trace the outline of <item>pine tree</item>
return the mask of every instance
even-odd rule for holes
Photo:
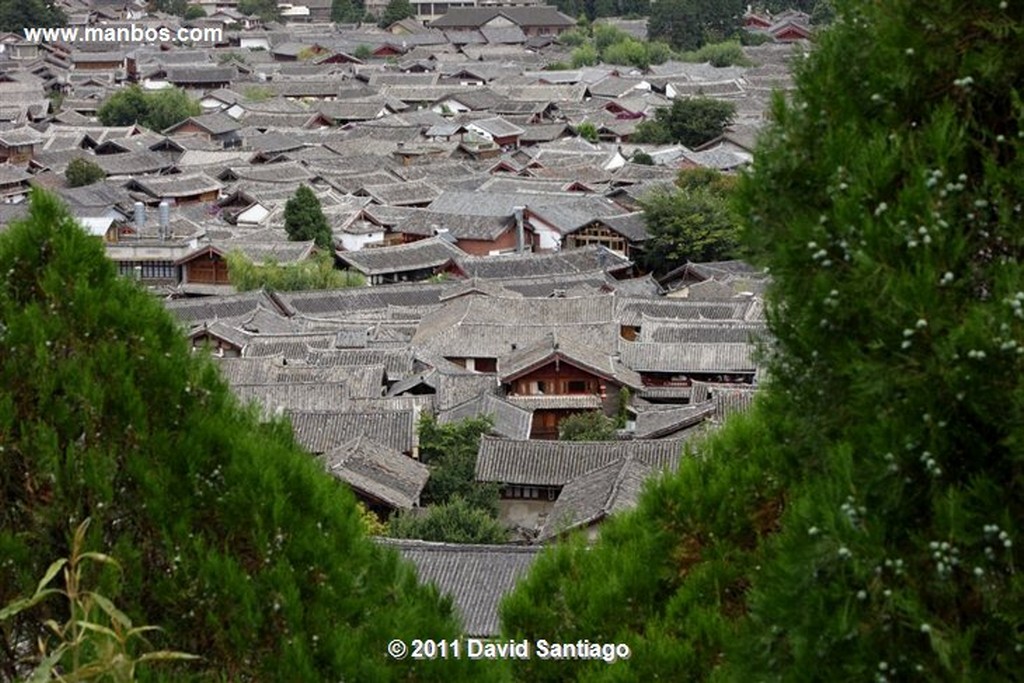
[[[731,421],[675,474],[651,485],[634,513],[610,522],[596,548],[571,544],[540,557],[530,576],[503,608],[509,635],[621,638],[633,647],[632,659],[616,664],[619,678],[683,677],[722,680],[1015,680],[1024,669],[1024,588],[1019,579],[1024,511],[1024,288],[1022,210],[1024,203],[1024,116],[1018,80],[1024,66],[1024,6],[1004,2],[932,3],[886,0],[879,2],[837,2],[838,19],[796,73],[797,92],[773,105],[774,124],[757,150],[753,172],[740,186],[748,242],[773,276],[767,310],[774,341],[767,360],[771,380],[751,414]],[[604,668],[578,663],[561,673],[541,662],[526,662],[521,672],[534,680],[601,677]]]
[[[319,200],[310,188],[304,185],[300,185],[293,196],[286,203],[284,214],[285,220],[285,229],[290,239],[296,241],[303,241],[314,240],[318,247],[329,249],[333,246],[333,238],[331,230],[320,204]]]
[[[87,548],[103,550],[119,560],[123,573],[102,573],[88,580],[135,622],[161,625],[153,644],[202,655],[202,660],[159,670],[169,680],[370,680],[459,678],[469,674],[463,662],[404,662],[389,660],[385,648],[392,638],[452,637],[458,632],[449,607],[433,590],[419,587],[411,568],[365,538],[354,498],[296,446],[286,423],[261,424],[255,410],[241,408],[209,359],[192,354],[178,325],[154,298],[116,274],[101,245],[83,231],[55,199],[35,191],[28,219],[12,224],[0,238],[0,528],[0,606],[32,593],[50,561],[67,555],[74,525],[89,516]],[[0,679],[17,679],[16,656],[41,633],[52,608],[44,603],[5,622],[0,635]]]

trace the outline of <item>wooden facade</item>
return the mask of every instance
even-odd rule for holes
[[[618,385],[611,386],[606,379],[585,370],[557,356],[550,362],[511,380],[506,384],[508,396],[541,397],[552,402],[552,406],[534,406],[530,439],[557,439],[559,426],[562,420],[571,415],[588,409],[573,404],[572,398],[576,397],[596,399],[595,403],[601,406],[606,414],[615,409],[608,398],[609,394],[617,397]],[[559,401],[557,397],[564,397],[566,401]]]
[[[182,267],[182,282],[195,284],[224,285],[230,284],[227,261],[224,255],[217,249],[210,247],[182,259],[179,263]]]

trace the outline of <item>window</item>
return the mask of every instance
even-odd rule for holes
[[[537,381],[535,384],[535,392],[533,393],[540,394],[545,394],[547,391],[547,383],[544,381]]]
[[[584,380],[569,380],[567,384],[568,393],[586,393],[588,390],[588,383]]]

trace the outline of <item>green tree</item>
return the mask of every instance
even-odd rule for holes
[[[576,413],[561,420],[559,424],[559,439],[565,441],[602,441],[616,439],[616,422],[599,411],[585,411],[587,412]]]
[[[0,3],[0,31],[20,34],[24,28],[65,26],[67,18],[62,9],[55,3],[44,0],[6,0]]]
[[[177,88],[171,88],[146,94],[138,85],[133,85],[116,92],[103,103],[97,113],[102,124],[109,126],[125,126],[138,123],[156,131],[162,131],[190,117],[201,114],[201,107],[198,102],[190,98],[184,90]]]
[[[633,154],[630,160],[632,163],[644,165],[653,166],[654,162],[653,158],[648,153],[643,150],[638,149]]]
[[[365,12],[363,4],[355,0],[332,0],[331,20],[338,23],[353,23],[361,21]]]
[[[104,101],[97,113],[99,119],[102,124],[108,126],[125,126],[140,123],[148,115],[149,107],[146,96],[140,87],[134,85],[120,90]]]
[[[592,45],[588,43],[574,49],[571,53],[570,59],[573,68],[578,68],[595,65],[599,62],[600,56],[598,52]]]
[[[431,415],[424,414],[419,425],[420,458],[430,468],[431,474],[422,495],[423,503],[430,505],[442,505],[459,497],[473,508],[481,510],[492,517],[496,516],[498,509],[498,490],[496,485],[477,482],[475,474],[480,437],[491,430],[493,422],[486,418],[474,418],[440,426]]]
[[[207,15],[204,9],[199,5],[189,5],[185,11],[184,10],[183,18],[187,20],[193,20],[206,17]]]
[[[731,259],[737,257],[740,231],[738,219],[730,204],[730,192],[728,183],[712,180],[721,175],[713,171],[698,171],[693,174],[681,173],[681,186],[672,191],[655,191],[642,198],[645,223],[649,234],[641,260],[647,269],[659,274],[664,274],[690,261],[697,262]]]
[[[285,226],[289,239],[296,241],[314,240],[317,246],[326,249],[333,249],[333,238],[331,229],[323,212],[319,200],[310,188],[300,184],[295,193],[286,203],[284,212]]]
[[[454,496],[448,502],[430,507],[426,514],[421,515],[412,512],[396,515],[389,519],[387,533],[389,537],[417,539],[438,542],[483,544],[498,544],[508,542],[509,531],[494,517],[459,496]]]
[[[576,126],[577,135],[591,143],[597,143],[599,140],[599,134],[596,126],[593,122],[585,121]]]
[[[101,167],[94,162],[83,157],[76,157],[70,161],[65,171],[65,176],[70,187],[77,187],[89,185],[99,181],[105,178],[106,174]]]
[[[280,10],[275,0],[239,0],[238,8],[240,12],[248,16],[258,16],[263,22],[275,21],[279,21],[281,18]]]
[[[333,253],[319,253],[308,259],[296,263],[280,264],[272,261],[256,265],[241,252],[234,252],[228,255],[228,268],[230,283],[239,291],[248,291],[260,289],[266,289],[270,291],[295,291],[337,289],[347,287],[357,287],[365,285],[365,279],[359,272],[336,270]]]
[[[1019,581],[1024,484],[1024,250],[1018,207],[1024,205],[1024,117],[1017,78],[1024,67],[1024,22],[1018,5],[981,2],[952,5],[889,0],[882,2],[837,2],[838,19],[820,37],[817,49],[797,68],[795,93],[773,104],[773,122],[738,190],[747,243],[772,275],[766,310],[773,341],[764,351],[769,380],[750,414],[734,417],[674,474],[650,485],[636,511],[604,526],[600,543],[586,551],[580,542],[545,553],[503,611],[508,634],[573,640],[605,625],[602,637],[631,643],[632,658],[616,664],[619,679],[645,680],[672,672],[717,680],[872,680],[1014,681],[1024,669],[1024,585]],[[599,678],[605,669],[578,663],[557,671],[558,678]],[[527,661],[519,677],[555,681],[554,667]]]
[[[415,17],[416,11],[408,0],[389,0],[380,18],[379,25],[381,28],[385,28],[398,21],[408,18]]]
[[[296,445],[286,422],[261,423],[255,410],[242,408],[209,358],[192,353],[178,324],[152,296],[118,274],[102,249],[53,197],[34,191],[28,218],[12,223],[0,239],[0,340],[0,563],[0,606],[32,593],[52,558],[66,556],[70,541],[67,524],[92,518],[84,543],[116,557],[124,572],[100,569],[88,582],[135,623],[159,623],[164,632],[152,636],[153,645],[202,655],[198,662],[164,663],[168,680],[368,680],[480,678],[459,662],[409,664],[387,658],[384,646],[391,638],[454,637],[458,629],[448,602],[418,584],[412,568],[365,538],[353,496]],[[0,669],[7,680],[18,678],[12,657],[45,633],[47,619],[63,618],[46,602],[6,620],[0,632]]]
[[[651,5],[648,32],[650,38],[663,39],[676,49],[685,50],[695,50],[708,42],[718,42],[732,35],[739,27],[746,4],[740,0],[654,0]]]
[[[752,62],[745,56],[740,41],[732,41],[706,44],[696,51],[688,52],[681,55],[681,59],[688,62],[707,63],[719,68],[731,66],[751,66]]]
[[[657,109],[654,120],[641,122],[631,140],[637,143],[665,144],[678,143],[693,148],[705,143],[721,135],[732,120],[735,114],[735,105],[730,102],[704,97],[676,99],[671,106]]]

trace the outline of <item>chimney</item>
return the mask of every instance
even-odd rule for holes
[[[136,233],[137,235],[141,236],[145,226],[146,218],[146,214],[145,205],[141,202],[134,202],[134,222]]]
[[[170,203],[166,200],[162,200],[159,205],[159,234],[161,239],[169,239],[171,234],[170,227]]]
[[[517,206],[512,209],[513,211],[516,223],[516,253],[523,253],[525,249],[524,220],[524,215],[525,207],[521,206]]]

